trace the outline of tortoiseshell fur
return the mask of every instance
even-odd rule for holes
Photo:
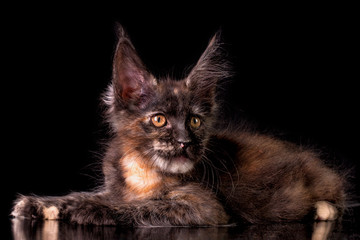
[[[185,79],[178,80],[168,79],[157,79],[145,68],[123,28],[119,26],[118,33],[119,39],[114,58],[112,83],[104,96],[104,101],[107,106],[107,118],[114,134],[108,146],[103,162],[104,185],[94,192],[79,192],[60,197],[19,196],[15,203],[12,215],[18,217],[45,219],[60,219],[80,224],[138,226],[192,226],[207,225],[214,226],[237,222],[263,223],[302,220],[310,216],[319,220],[333,220],[339,217],[344,207],[344,181],[340,175],[326,166],[313,151],[271,137],[234,127],[223,128],[218,122],[218,109],[216,98],[216,88],[220,81],[230,76],[228,66],[223,56],[218,33],[214,36],[197,63]],[[167,119],[164,126],[158,127],[153,124],[153,117],[159,114]],[[200,126],[190,125],[194,117],[200,120]]]

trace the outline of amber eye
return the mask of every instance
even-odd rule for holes
[[[167,122],[165,116],[161,114],[158,114],[154,116],[151,119],[151,120],[154,126],[158,127],[162,127],[166,125]]]
[[[190,124],[191,127],[196,129],[200,127],[201,123],[201,120],[197,117],[191,117]]]

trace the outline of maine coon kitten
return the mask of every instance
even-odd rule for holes
[[[244,222],[257,223],[302,220],[309,216],[319,220],[334,220],[340,215],[344,207],[344,180],[333,170],[325,166],[315,153],[290,143],[252,132],[228,127],[222,130],[217,123],[216,87],[219,81],[230,76],[226,62],[222,57],[219,36],[215,35],[194,67],[184,80],[156,79],[145,67],[123,29],[119,26],[118,33],[119,38],[114,57],[112,82],[103,98],[107,108],[107,115],[113,134],[103,161],[104,184],[99,190],[92,192],[77,192],[59,197],[19,196],[14,205],[12,216],[19,217],[45,219],[61,219],[75,223],[84,224],[135,226],[204,225],[221,225],[233,222]]]

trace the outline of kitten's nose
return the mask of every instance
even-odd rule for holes
[[[180,145],[180,148],[186,148],[190,143],[191,142],[190,139],[179,139],[177,140]]]
[[[191,139],[186,129],[184,124],[183,123],[179,123],[176,125],[174,125],[174,134],[175,140],[179,143],[181,148],[183,148],[183,149],[187,147],[191,141]]]

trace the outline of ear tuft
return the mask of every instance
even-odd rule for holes
[[[186,84],[190,89],[199,88],[206,90],[211,88],[215,88],[218,81],[228,78],[232,75],[230,65],[225,56],[224,48],[222,48],[221,35],[220,29],[211,39],[206,49],[197,62],[185,80]]]
[[[128,38],[127,32],[126,32],[124,28],[120,23],[116,22],[115,25],[115,31],[118,39],[124,38]]]

